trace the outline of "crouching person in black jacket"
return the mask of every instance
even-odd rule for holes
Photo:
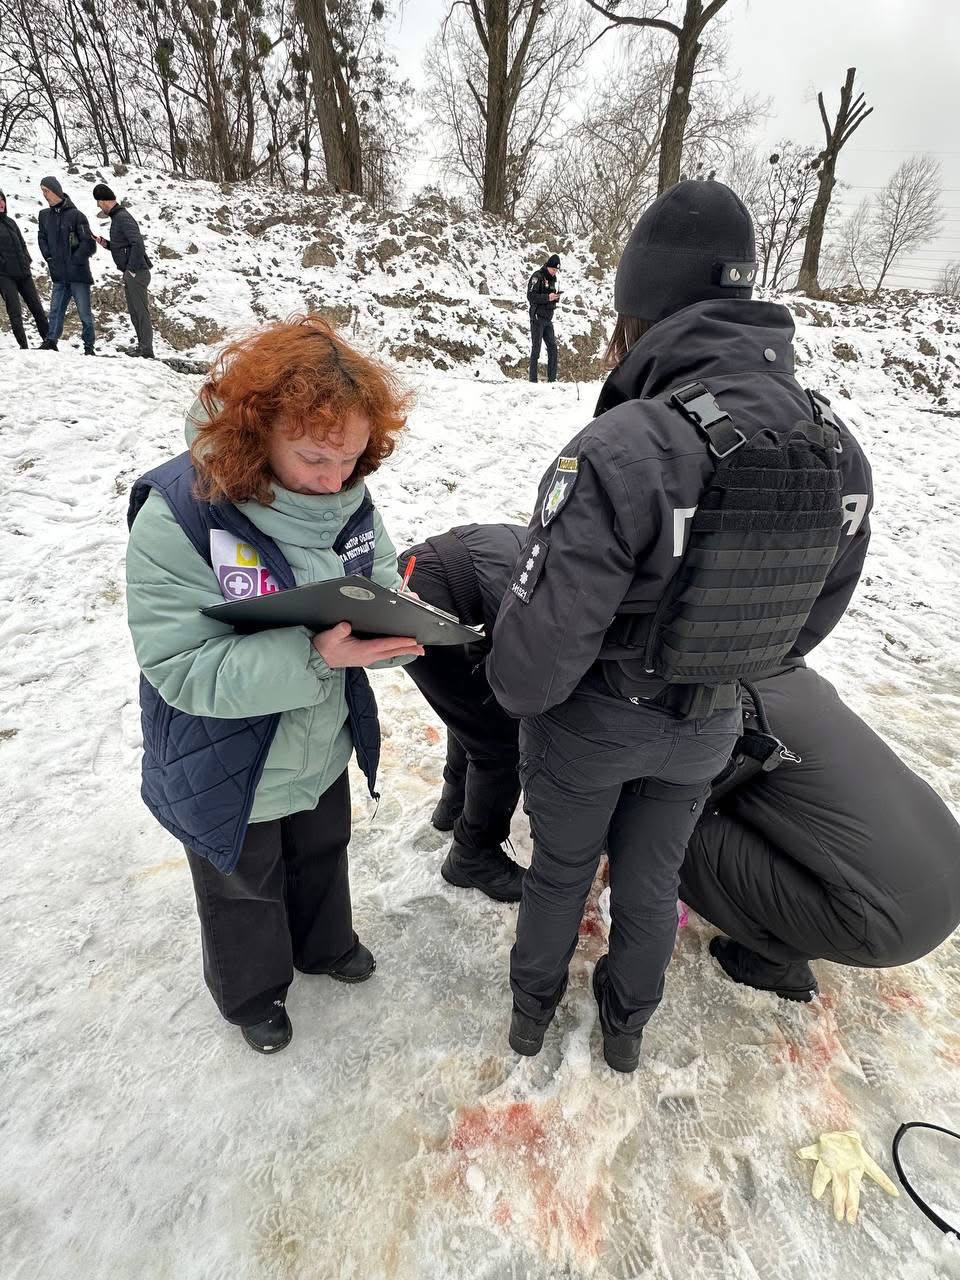
[[[486,628],[474,646],[429,646],[424,655],[408,666],[406,670],[449,731],[444,791],[433,817],[438,830],[453,830],[453,842],[440,871],[445,881],[458,887],[478,889],[496,901],[520,901],[523,871],[504,850],[519,795],[517,722],[499,708],[487,682],[483,666],[503,593],[526,532],[520,525],[467,525],[450,530],[400,554],[401,571],[413,554],[417,557],[409,585],[423,601],[456,615],[464,624]]]
[[[111,188],[101,183],[94,186],[93,195],[101,211],[99,217],[110,220],[110,238],[96,237],[98,244],[110,250],[115,264],[121,272],[129,314],[137,340],[137,346],[125,352],[129,356],[154,359],[152,321],[150,316],[148,291],[151,279],[151,262],[147,254],[138,224],[130,213],[119,205]]]
[[[624,358],[604,386],[596,420],[567,445],[542,478],[534,519],[499,614],[487,673],[503,709],[521,718],[520,774],[534,837],[533,861],[525,877],[510,971],[514,1005],[509,1042],[518,1053],[537,1054],[564,989],[583,910],[604,846],[610,861],[612,927],[609,948],[593,974],[607,1064],[632,1072],[638,1064],[643,1028],[658,1005],[675,937],[678,872],[714,778],[722,771],[741,732],[740,682],[781,667],[816,605],[831,627],[842,614],[856,585],[866,548],[870,471],[856,442],[822,400],[808,396],[793,377],[792,320],[784,307],[750,300],[756,270],[753,226],[744,205],[721,183],[688,181],[669,189],[641,217],[619,263],[615,293]]]

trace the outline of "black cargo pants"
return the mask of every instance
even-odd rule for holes
[[[454,840],[472,849],[490,849],[501,845],[509,836],[511,819],[520,795],[518,775],[518,722],[508,717],[495,700],[484,673],[482,648],[471,646],[429,646],[424,656],[403,668],[448,729],[448,749],[443,781],[463,788],[463,811],[454,828]]]
[[[346,771],[319,799],[316,808],[273,821],[250,824],[236,868],[228,876],[218,871],[208,860],[185,846],[194,884],[201,927],[205,981],[224,1019],[237,1025],[252,1025],[272,1015],[274,1000],[283,999],[297,969],[306,973],[326,972],[351,951],[357,940],[353,929],[347,853],[351,830],[349,777]]]
[[[524,880],[515,945],[511,954],[511,985],[516,1005],[529,1016],[541,1020],[551,1015],[563,993],[584,907],[604,846],[609,855],[612,917],[602,1023],[609,1032],[635,1034],[643,1027],[659,1003],[675,937],[679,869],[711,782],[727,762],[741,730],[741,708],[719,711],[706,718],[681,720],[645,703],[636,704],[582,685],[567,702],[543,715],[522,721],[520,774],[534,838],[533,862]]]
[[[530,321],[531,331],[531,352],[529,368],[529,381],[538,382],[538,368],[541,346],[545,343],[547,352],[547,374],[549,383],[557,381],[558,361],[558,349],[552,320],[541,319],[531,315]]]

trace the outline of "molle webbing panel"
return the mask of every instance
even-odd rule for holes
[[[824,585],[837,552],[842,520],[840,485],[835,449],[821,426],[803,422],[790,431],[762,431],[721,458],[692,520],[688,548],[651,627],[647,667],[672,684],[716,684],[757,676],[779,664],[794,643]]]

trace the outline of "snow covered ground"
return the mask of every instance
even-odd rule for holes
[[[712,929],[694,918],[680,934],[663,1006],[648,1032],[640,1071],[622,1078],[603,1066],[588,974],[603,945],[589,912],[567,995],[540,1058],[520,1061],[507,1049],[507,961],[516,910],[446,886],[438,874],[445,840],[428,825],[442,770],[443,735],[402,672],[376,675],[384,726],[383,799],[375,815],[357,785],[352,863],[358,931],[379,958],[376,978],[357,989],[299,976],[288,996],[295,1040],[278,1060],[257,1057],[218,1016],[201,982],[199,939],[189,875],[180,849],[139,802],[139,715],[123,597],[126,492],[133,477],[180,448],[182,418],[199,380],[144,362],[18,352],[0,335],[0,526],[6,575],[0,635],[0,743],[4,845],[0,914],[1,1233],[4,1280],[543,1280],[590,1277],[606,1280],[849,1280],[850,1276],[916,1280],[960,1274],[960,1259],[909,1203],[866,1185],[859,1225],[840,1225],[810,1197],[811,1168],[793,1154],[827,1129],[855,1128],[885,1169],[896,1125],[920,1117],[960,1129],[960,935],[922,962],[894,971],[852,971],[820,964],[821,1000],[795,1007],[726,982],[706,952]],[[845,366],[841,410],[872,456],[878,497],[870,561],[853,609],[816,658],[844,695],[955,807],[960,806],[960,628],[956,419],[929,412],[931,395],[899,387],[870,355],[870,336],[806,324],[800,338],[809,382],[837,393],[842,379],[825,361],[839,335],[859,344],[860,360]],[[543,466],[589,417],[596,387],[483,380],[470,373],[409,373],[420,397],[405,445],[371,484],[398,547],[466,520],[526,519]],[[514,837],[524,861],[530,848],[520,819]],[[877,343],[917,340],[883,330]]]

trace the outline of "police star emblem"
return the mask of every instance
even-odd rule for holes
[[[542,504],[541,517],[542,526],[546,527],[557,515],[571,494],[577,478],[578,470],[578,458],[560,456],[558,460],[554,477]]]

